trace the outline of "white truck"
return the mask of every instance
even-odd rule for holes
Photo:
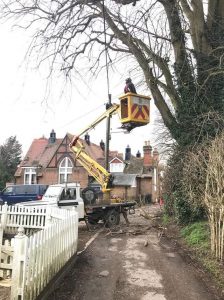
[[[43,206],[48,205],[66,209],[74,209],[78,212],[80,221],[84,220],[90,224],[96,224],[100,221],[104,222],[107,227],[111,227],[120,223],[120,214],[122,213],[128,224],[127,213],[134,214],[135,203],[134,201],[130,202],[125,202],[113,203],[107,204],[97,203],[97,201],[93,204],[86,205],[83,200],[81,196],[81,189],[79,183],[68,183],[66,184],[61,184],[49,185],[49,186],[41,200],[35,201],[23,202],[16,205],[22,206]]]

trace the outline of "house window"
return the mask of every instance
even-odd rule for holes
[[[110,163],[110,172],[123,172],[124,168],[124,164],[122,163]]]
[[[25,168],[24,175],[24,184],[33,184],[37,183],[36,170],[35,168]]]
[[[72,172],[73,165],[71,161],[68,157],[65,157],[61,162],[59,166],[59,183],[63,183],[71,181],[70,179]]]

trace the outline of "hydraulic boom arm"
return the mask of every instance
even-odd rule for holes
[[[112,104],[112,106],[111,106],[99,117],[87,127],[80,132],[79,135],[74,137],[72,141],[70,146],[74,146],[79,138],[79,137],[85,133],[89,130],[95,128],[95,126],[105,119],[106,118],[113,115],[113,114],[117,113],[120,107],[120,105],[118,104]]]
[[[100,183],[102,187],[102,191],[105,192],[109,191],[112,184],[113,177],[112,176],[108,171],[97,162],[90,157],[85,151],[84,147],[80,141],[77,141],[76,146],[71,146],[71,149],[75,155],[77,160],[87,171],[90,174],[96,179],[98,183]]]
[[[79,135],[74,137],[70,145],[70,147],[73,153],[74,153],[77,160],[87,171],[90,174],[96,179],[96,181],[100,183],[102,187],[102,191],[105,192],[109,191],[112,185],[113,178],[111,174],[103,167],[97,162],[93,159],[87,154],[83,145],[79,140],[79,137],[86,132],[91,129],[92,129],[103,120],[108,117],[118,112],[120,105],[116,104],[114,104],[110,107],[98,118],[83,130],[81,131]]]
[[[101,184],[103,193],[109,191],[112,185],[113,178],[111,174],[103,167],[99,164],[86,153],[83,145],[79,140],[80,136],[89,130],[92,129],[103,120],[108,117],[112,116],[113,114],[118,113],[122,124],[122,128],[127,130],[129,132],[134,128],[139,126],[143,126],[149,123],[149,103],[150,97],[145,96],[132,93],[127,93],[118,98],[120,99],[120,104],[112,104],[104,113],[88,126],[83,130],[81,131],[79,135],[74,137],[70,145],[70,147],[74,154],[77,160],[87,171],[90,174]]]

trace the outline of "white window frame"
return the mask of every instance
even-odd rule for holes
[[[114,157],[109,163],[109,168],[110,172],[117,173],[123,173],[125,165],[118,157]],[[113,162],[115,161],[120,161],[118,162]]]
[[[37,175],[36,168],[32,167],[26,167],[24,170],[24,184],[33,184],[37,183]],[[28,181],[27,179],[28,177]]]
[[[110,172],[113,172],[122,173],[124,169],[124,164],[122,163],[110,163]]]
[[[58,179],[58,183],[63,183],[69,182],[68,181],[68,177],[71,173],[72,175],[73,165],[73,164],[70,158],[68,157],[66,157],[60,162],[59,167],[59,173],[58,171],[59,176]],[[62,174],[64,179],[63,181],[64,182],[62,182],[61,177]]]

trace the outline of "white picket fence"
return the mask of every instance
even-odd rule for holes
[[[16,300],[34,300],[53,277],[77,251],[78,233],[78,212],[65,210],[54,207],[24,207],[3,205],[0,209],[1,224],[0,229],[0,277],[12,277],[11,299]],[[4,238],[14,233],[16,230],[19,233],[10,240]]]

